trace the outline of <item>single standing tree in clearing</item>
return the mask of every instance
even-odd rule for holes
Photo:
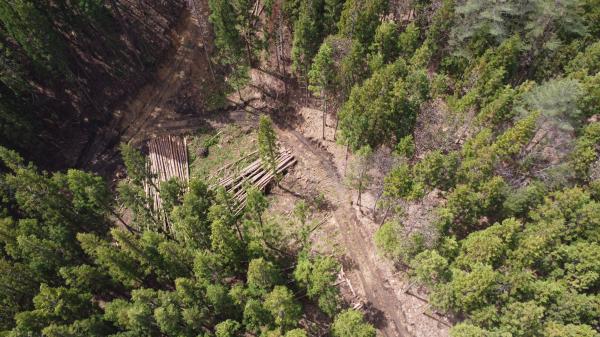
[[[261,160],[264,166],[271,170],[275,176],[277,172],[277,164],[276,160],[279,153],[279,150],[277,142],[277,137],[274,130],[270,117],[264,115],[260,117],[258,135],[259,152]]]
[[[322,139],[325,139],[325,132],[327,109],[327,93],[332,89],[335,78],[335,71],[333,57],[333,50],[331,45],[326,41],[321,46],[316,56],[315,57],[308,75],[309,81],[309,90],[323,99],[324,110],[322,116]]]
[[[358,193],[357,203],[360,207],[361,204],[361,198],[362,194],[370,182],[372,178],[369,172],[372,166],[372,161],[373,153],[371,148],[367,145],[362,147],[356,152],[356,156],[351,166],[346,178],[348,184],[351,188],[356,189]]]

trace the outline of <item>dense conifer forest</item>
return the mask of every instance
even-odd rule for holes
[[[417,336],[486,337],[600,337],[600,0],[487,1],[483,0],[72,0],[0,0],[0,337],[152,336],[269,337],[330,336],[334,337]],[[130,118],[130,125],[111,124],[125,116],[137,92],[161,80],[158,71],[174,66],[170,79],[187,83],[176,97],[158,97],[188,113],[141,105],[148,116],[169,116],[139,139],[121,137],[129,129],[145,131],[154,119]],[[172,132],[185,139],[191,178],[162,180],[151,171],[152,153],[144,141]],[[260,186],[243,177],[233,190],[222,182],[252,164],[252,157],[270,179]],[[109,157],[93,152],[95,142],[116,153],[111,164],[94,171],[86,160]],[[279,162],[285,150],[299,165],[281,168]],[[201,50],[194,60],[181,59],[178,49]],[[414,305],[400,299],[409,292],[425,303]],[[202,68],[177,68],[198,61]],[[190,29],[203,30],[186,41]],[[149,191],[158,190],[159,207]],[[200,85],[193,76],[207,77]]]
[[[177,24],[185,5],[183,1],[145,1],[141,2],[113,0],[51,1],[7,1],[0,2],[1,89],[0,114],[1,127],[0,138],[2,144],[18,150],[28,157],[44,163],[46,167],[59,168],[78,165],[80,151],[89,143],[98,127],[107,123],[111,117],[111,109],[133,88],[139,87],[151,75],[151,71],[171,45],[168,33]]]

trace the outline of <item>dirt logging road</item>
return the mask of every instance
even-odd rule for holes
[[[125,102],[114,110],[112,122],[98,132],[94,140],[81,155],[80,166],[104,174],[108,174],[116,168],[118,160],[118,142],[129,142],[137,144],[146,139],[159,135],[186,133],[195,129],[203,120],[194,115],[177,113],[178,105],[182,100],[181,94],[192,90],[198,87],[207,87],[214,85],[207,56],[206,45],[201,42],[209,39],[206,26],[206,20],[197,20],[190,12],[186,12],[173,35],[174,50],[168,55],[154,74],[154,79],[145,85]],[[208,6],[206,1],[197,1],[197,12],[208,14]],[[195,95],[192,99],[195,106],[201,106],[205,98],[200,95]]]
[[[85,154],[82,167],[107,175],[114,174],[118,165],[118,142],[131,142],[139,144],[144,140],[158,135],[191,133],[208,125],[216,129],[230,123],[253,125],[256,121],[256,114],[247,114],[243,109],[233,106],[217,111],[208,111],[203,106],[207,93],[194,89],[215,87],[214,79],[207,55],[212,43],[206,29],[208,13],[207,0],[195,0],[200,19],[187,12],[174,35],[176,41],[174,50],[157,71],[155,78],[115,111],[114,123],[100,132]],[[407,314],[407,309],[423,305],[411,303],[400,291],[404,286],[401,280],[395,280],[389,263],[383,263],[378,259],[372,238],[372,233],[367,230],[352,204],[352,192],[346,186],[331,153],[314,142],[298,128],[286,125],[289,115],[298,115],[303,95],[292,95],[287,96],[288,104],[297,108],[287,111],[288,117],[272,113],[279,139],[302,164],[293,170],[305,170],[301,174],[308,176],[319,176],[328,187],[324,192],[324,197],[334,205],[331,212],[333,221],[346,257],[352,262],[352,267],[345,270],[352,279],[358,295],[365,303],[364,307],[375,315],[374,323],[382,335],[389,337],[406,336],[446,337],[447,329],[434,322],[422,321],[422,312]],[[182,92],[188,92],[195,107],[192,113],[179,113],[176,105]],[[247,89],[251,92],[261,86],[265,83],[250,83]],[[254,103],[259,103],[270,98],[258,93]],[[263,107],[256,113],[270,113],[275,111]],[[279,104],[278,97],[271,100]]]
[[[323,174],[330,183],[334,194],[325,197],[335,202],[334,220],[337,225],[345,246],[345,250],[349,257],[355,264],[355,271],[359,277],[361,285],[357,285],[364,290],[364,295],[373,308],[383,313],[384,318],[378,327],[383,334],[390,337],[399,336],[411,336],[405,326],[406,319],[398,305],[399,303],[394,291],[386,285],[386,281],[377,265],[370,257],[375,249],[371,238],[362,233],[360,220],[356,217],[355,210],[351,205],[353,192],[348,190],[344,185],[342,179],[328,153],[324,150],[314,145],[299,132],[292,129],[277,129],[279,138],[287,147],[295,149],[295,153],[299,160],[304,162],[304,164]]]

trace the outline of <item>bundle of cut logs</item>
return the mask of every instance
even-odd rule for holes
[[[147,142],[149,153],[149,167],[152,178],[152,182],[145,185],[146,193],[153,201],[152,209],[156,211],[161,209],[162,202],[159,193],[156,189],[159,188],[161,182],[167,181],[173,178],[177,179],[186,184],[189,180],[189,171],[187,145],[185,138],[174,136],[165,136],[152,139]]]
[[[152,139],[147,142],[149,151],[149,169],[153,180],[145,185],[145,191],[152,201],[152,208],[156,215],[164,220],[165,230],[169,230],[168,218],[162,214],[162,201],[158,190],[160,183],[175,178],[184,183],[189,182],[190,176],[186,140],[176,136],[166,136]],[[236,203],[237,214],[243,209],[246,199],[246,186],[251,185],[262,192],[276,177],[281,177],[284,172],[297,163],[290,150],[282,149],[276,159],[275,171],[262,163],[261,159],[257,159],[244,168],[238,173],[227,176],[218,180],[211,188],[222,187],[231,194]],[[227,169],[231,164],[220,169],[219,171]],[[257,150],[249,155],[256,155]]]
[[[233,197],[237,204],[237,213],[244,207],[246,199],[246,185],[251,185],[263,192],[267,186],[277,177],[281,177],[284,172],[291,167],[296,164],[296,160],[289,150],[282,149],[279,155],[276,159],[276,169],[273,170],[262,163],[260,158],[251,163],[237,174],[223,178],[218,181],[217,185],[224,187]]]

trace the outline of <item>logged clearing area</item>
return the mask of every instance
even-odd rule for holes
[[[100,172],[118,172],[116,144],[121,140],[141,145],[144,140],[163,135],[186,135],[189,148],[190,177],[219,178],[218,169],[233,163],[230,172],[243,167],[255,159],[252,155],[257,149],[256,138],[256,125],[259,114],[270,114],[274,121],[279,140],[297,159],[297,163],[278,185],[271,190],[270,207],[275,217],[289,218],[297,201],[306,200],[316,212],[311,217],[316,227],[310,238],[321,252],[333,254],[343,262],[343,276],[339,285],[348,305],[362,310],[383,336],[447,336],[449,324],[445,318],[430,313],[425,294],[416,289],[409,289],[408,278],[402,273],[396,273],[390,262],[377,255],[372,238],[379,225],[366,215],[367,207],[356,207],[356,193],[345,185],[344,175],[347,164],[345,148],[334,141],[335,121],[329,115],[326,120],[325,139],[321,139],[321,118],[320,101],[307,99],[303,89],[293,82],[287,83],[288,103],[279,100],[284,94],[284,82],[272,74],[278,69],[269,69],[268,61],[261,69],[251,69],[251,82],[240,91],[246,103],[240,106],[237,92],[228,98],[229,103],[215,103],[219,84],[212,81],[205,51],[212,48],[206,34],[207,1],[197,1],[202,17],[196,18],[189,14],[185,16],[177,33],[178,47],[159,69],[155,79],[149,83],[116,112],[115,124],[96,140],[88,155],[88,166]],[[363,205],[376,198],[365,193]]]
[[[0,2],[0,304],[0,336],[303,337],[493,337],[600,337],[600,66],[600,9],[593,0],[550,1],[408,0],[101,0],[55,1],[13,0]]]

